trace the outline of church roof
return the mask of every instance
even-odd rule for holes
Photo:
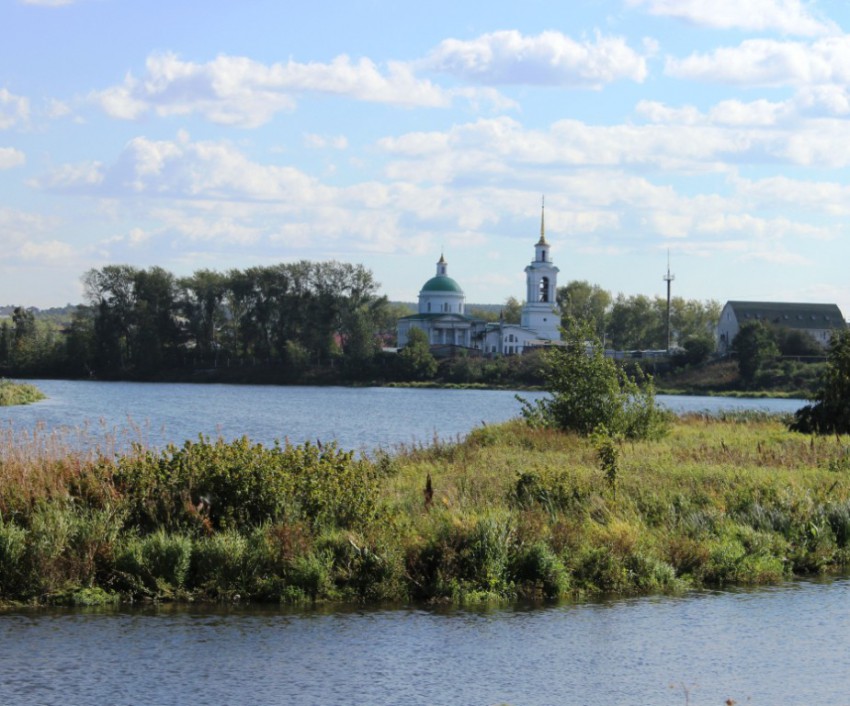
[[[483,320],[465,314],[461,314],[446,312],[431,312],[427,313],[420,313],[412,314],[399,318],[399,320],[449,320],[471,322],[483,322]]]
[[[730,307],[734,312],[739,324],[760,320],[792,328],[825,329],[842,328],[846,325],[843,316],[837,305],[831,304],[789,303],[771,302],[728,301],[725,307]]]
[[[463,294],[461,287],[454,279],[446,275],[438,275],[428,280],[422,287],[422,292],[454,292]]]

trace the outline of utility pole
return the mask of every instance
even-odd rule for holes
[[[671,284],[675,277],[670,271],[670,260],[669,249],[668,252],[667,272],[663,279],[666,283],[667,287],[666,329],[666,350],[668,354],[670,353],[671,343],[670,317],[671,315]]]

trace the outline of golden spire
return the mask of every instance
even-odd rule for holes
[[[540,239],[537,244],[540,245],[546,245],[547,243],[545,237],[545,194],[542,198],[541,218],[540,235]]]

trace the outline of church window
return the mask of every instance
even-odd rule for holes
[[[539,301],[545,303],[549,301],[549,281],[548,277],[543,277],[540,282],[539,289]]]
[[[428,302],[427,305],[427,312],[431,313],[431,302]]]

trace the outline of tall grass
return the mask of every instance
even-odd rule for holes
[[[478,428],[465,438],[360,458],[332,446],[258,446],[244,439],[231,442],[203,439],[155,452],[138,444],[129,450],[83,449],[71,439],[37,430],[30,434],[0,433],[0,600],[36,602],[91,600],[91,596],[160,600],[366,601],[399,600],[455,602],[681,590],[691,586],[773,582],[793,575],[845,570],[850,559],[850,438],[812,438],[788,433],[781,419],[758,414],[720,419],[693,414],[677,420],[663,441],[615,441],[616,485],[595,441],[549,430],[534,430],[520,422]]]
[[[29,404],[44,399],[45,395],[35,386],[27,383],[17,383],[7,379],[0,378],[0,406],[5,406]]]

